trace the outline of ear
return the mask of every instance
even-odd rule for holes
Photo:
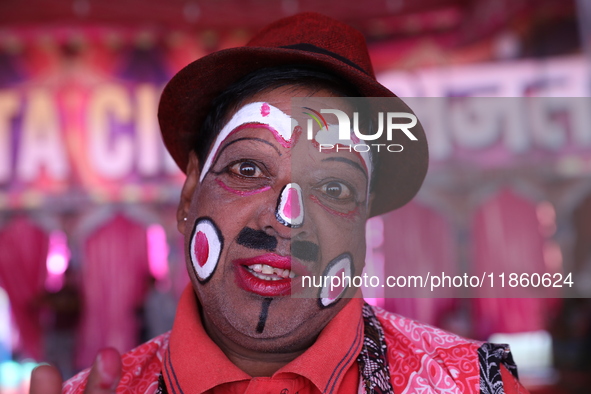
[[[186,171],[187,176],[181,191],[180,201],[177,210],[177,228],[180,233],[184,235],[188,224],[187,218],[189,214],[191,203],[195,191],[199,184],[200,171],[199,168],[199,161],[194,151],[191,151],[189,155],[189,159]]]

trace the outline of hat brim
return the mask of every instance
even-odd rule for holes
[[[397,97],[391,91],[376,81],[373,77],[358,69],[329,55],[287,48],[251,47],[245,46],[216,52],[194,61],[177,73],[166,86],[161,96],[158,113],[159,122],[164,142],[169,152],[181,170],[186,171],[190,151],[196,146],[200,133],[200,128],[211,107],[212,101],[228,87],[250,73],[263,68],[285,65],[305,65],[318,66],[350,82],[365,97]],[[399,133],[390,141],[386,141],[386,133],[378,140],[372,143],[389,144],[400,144],[404,146],[403,152],[394,153],[380,148],[373,188],[374,195],[369,216],[376,216],[403,206],[416,195],[425,177],[428,166],[428,151],[426,138],[420,121],[412,130],[418,141],[410,141]],[[414,113],[402,100],[397,99],[397,111]]]

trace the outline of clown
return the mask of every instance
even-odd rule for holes
[[[265,353],[286,353],[289,348],[298,353],[306,349],[311,339],[341,310],[341,305],[327,308],[339,299],[340,294],[323,297],[319,303],[317,299],[290,297],[292,290],[301,287],[301,276],[319,276],[343,269],[349,273],[362,270],[365,251],[364,227],[369,207],[368,195],[371,164],[368,157],[346,152],[319,152],[314,143],[302,137],[299,115],[305,108],[292,108],[292,97],[296,94],[304,97],[308,108],[330,108],[347,106],[346,102],[335,97],[336,92],[318,86],[319,82],[305,86],[272,86],[274,80],[281,80],[282,70],[266,70],[265,89],[238,104],[212,145],[204,164],[200,166],[196,155],[190,155],[187,181],[179,211],[179,230],[188,235],[189,269],[201,304],[211,306],[212,314],[204,311],[205,328],[210,327],[214,338],[219,332],[247,349],[259,349]],[[241,83],[242,91],[259,90],[258,85],[247,80]]]
[[[419,123],[411,129],[415,139],[409,143],[404,133],[384,142],[405,146],[401,152],[359,152],[343,149],[318,150],[319,143],[347,146],[336,130],[336,118],[318,118],[324,108],[338,110],[352,118],[357,106],[349,97],[391,97],[391,112],[413,113],[405,104],[375,80],[362,36],[351,27],[317,14],[300,14],[268,26],[245,47],[216,52],[185,67],[165,88],[158,112],[165,145],[186,176],[177,213],[178,230],[185,236],[185,256],[191,283],[181,298],[173,330],[120,357],[114,350],[101,351],[94,366],[66,383],[63,392],[102,392],[117,391],[152,393],[295,393],[494,392],[525,392],[513,376],[514,369],[505,347],[471,341],[364,304],[357,288],[344,287],[330,290],[324,287],[298,298],[303,276],[323,277],[344,274],[349,276],[362,272],[365,262],[365,225],[368,218],[404,205],[416,194],[425,176],[428,159],[426,137]],[[33,393],[49,392],[52,369],[38,369],[32,381]],[[312,131],[308,126],[310,117],[321,120]],[[348,144],[357,143],[352,134]]]

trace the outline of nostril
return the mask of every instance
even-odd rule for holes
[[[287,227],[296,228],[301,226],[304,220],[304,213],[301,187],[296,183],[288,183],[282,190],[280,194],[276,210],[276,217],[279,222]]]

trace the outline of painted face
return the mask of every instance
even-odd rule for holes
[[[290,293],[301,286],[301,277],[362,272],[365,254],[365,223],[369,211],[368,200],[368,159],[347,151],[318,152],[316,141],[309,141],[298,126],[306,123],[306,111],[291,111],[292,88],[285,87],[263,92],[253,97],[234,113],[215,141],[200,173],[196,157],[192,156],[179,213],[189,218],[187,222],[179,221],[179,227],[186,237],[187,262],[192,282],[204,310],[204,323],[210,334],[214,331],[246,348],[272,352],[303,349],[310,345],[322,329],[347,302],[338,291],[329,292],[324,289],[316,289],[317,298],[293,298]],[[330,92],[323,90],[316,92],[300,89],[297,96],[307,96],[306,109],[318,111],[322,108],[335,108],[335,101],[345,111],[347,106],[344,100],[332,97]]]

